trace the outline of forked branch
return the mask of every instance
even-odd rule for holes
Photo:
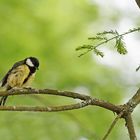
[[[70,98],[76,99],[80,99],[79,103],[72,104],[68,105],[56,106],[0,106],[0,111],[25,111],[44,112],[54,112],[71,110],[78,109],[88,106],[98,106],[108,110],[112,111],[118,115],[113,122],[107,132],[103,139],[103,140],[107,139],[108,136],[111,132],[113,128],[117,122],[119,118],[124,118],[126,122],[126,124],[129,134],[130,140],[135,140],[137,139],[136,136],[131,115],[135,108],[140,102],[140,90],[139,88],[135,95],[131,98],[130,99],[126,104],[122,105],[115,105],[111,103],[100,99],[94,98],[88,95],[82,94],[77,93],[69,91],[61,91],[50,89],[34,89],[28,88],[30,89],[21,89],[5,91],[1,91],[0,93],[0,97],[5,96],[10,96],[29,95],[33,94],[37,95],[42,94],[47,95],[64,96]]]

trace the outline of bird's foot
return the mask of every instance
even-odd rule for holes
[[[34,89],[33,88],[28,86],[24,87],[23,88],[23,89],[30,90]]]
[[[3,96],[2,98],[1,96],[0,105],[0,106],[4,106],[8,97],[9,96]]]
[[[24,89],[19,87],[18,87],[14,87],[9,90],[9,91],[13,92],[16,91],[20,91]]]

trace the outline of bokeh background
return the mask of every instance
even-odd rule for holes
[[[49,88],[61,90],[68,90],[90,95],[94,97],[106,100],[116,104],[125,103],[136,91],[139,85],[140,72],[135,72],[136,67],[140,64],[139,38],[138,33],[129,36],[125,38],[126,43],[129,53],[125,56],[120,55],[111,48],[112,44],[107,44],[102,47],[105,54],[105,58],[100,58],[91,53],[79,58],[75,48],[88,42],[87,38],[92,36],[99,32],[112,29],[116,29],[120,32],[126,31],[131,28],[136,27],[140,25],[139,18],[140,11],[134,1],[130,0],[124,0],[120,2],[116,0],[108,0],[104,1],[94,0],[58,0],[2,0],[0,2],[0,77],[2,78],[7,71],[15,62],[23,59],[29,56],[36,56],[40,61],[40,70],[37,72],[33,87],[40,88]],[[65,112],[49,113],[17,112],[0,112],[0,138],[7,140],[92,140],[97,140],[101,139],[109,127],[115,117],[113,113],[98,107],[87,107],[87,108]],[[64,97],[48,96],[15,96],[13,97],[9,97],[7,105],[30,105],[34,106],[39,105],[62,105],[77,102]],[[123,121],[121,119],[109,137],[110,140],[128,139],[128,134]],[[137,131],[137,135],[139,135],[140,126],[139,113],[137,108],[134,114],[135,126]]]

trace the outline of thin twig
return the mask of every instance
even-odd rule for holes
[[[107,132],[103,138],[102,140],[106,140],[109,135],[116,124],[118,120],[122,117],[123,113],[124,112],[122,112],[118,115],[117,116],[112,123]]]
[[[0,111],[28,111],[32,112],[30,111],[37,112],[51,112],[64,111],[78,109],[82,108],[88,105],[88,102],[85,101],[75,104],[60,106],[45,106],[47,107],[41,106],[0,106]]]
[[[140,30],[140,27],[134,29],[132,29],[124,33],[120,34],[117,35],[106,40],[96,45],[96,48],[110,41],[115,39],[116,38],[121,37],[128,34],[135,32]]]

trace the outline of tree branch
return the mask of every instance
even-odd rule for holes
[[[135,95],[131,98],[130,99],[126,104],[122,105],[115,105],[106,101],[100,99],[94,98],[90,96],[73,92],[69,91],[61,91],[50,89],[32,89],[28,88],[30,89],[14,89],[7,91],[1,91],[0,93],[0,97],[5,96],[24,95],[29,95],[33,94],[38,95],[40,94],[49,95],[63,96],[75,99],[79,99],[82,100],[81,102],[69,105],[57,106],[0,106],[0,111],[22,111],[47,112],[51,112],[64,111],[68,110],[79,109],[88,106],[88,105],[97,106],[101,107],[114,112],[118,114],[118,115],[113,122],[110,127],[103,139],[104,140],[106,139],[111,132],[113,128],[117,122],[119,118],[123,118],[125,119],[127,128],[129,133],[130,139],[131,140],[135,140],[137,139],[136,136],[134,129],[133,122],[131,116],[132,113],[135,108],[140,102],[140,90],[139,88]]]
[[[140,0],[135,0],[139,8],[140,8]]]
[[[76,104],[75,104],[60,106],[45,106],[47,107],[41,106],[0,106],[0,111],[26,111],[41,112],[52,112],[63,111],[70,110],[79,109],[84,107],[88,105],[88,102],[84,101]]]
[[[129,105],[130,111],[131,112],[133,112],[134,108],[140,103],[140,88],[139,88],[135,95],[127,102],[128,107]]]
[[[130,140],[137,140],[137,137],[136,136],[134,127],[133,122],[131,115],[132,114],[128,114],[125,118],[126,124],[127,129],[128,129]]]
[[[123,109],[124,113],[124,118],[126,122],[126,124],[128,131],[130,139],[131,140],[137,140],[137,137],[136,136],[134,127],[132,117],[131,115],[134,109],[140,102],[140,88],[139,88],[135,95],[125,104],[124,105],[124,111]]]
[[[0,92],[0,97],[3,96],[7,96],[22,95],[38,94],[46,94],[50,95],[63,96],[75,99],[78,99],[88,102],[88,105],[94,105],[99,106],[101,107],[117,113],[119,113],[122,108],[121,106],[118,106],[110,103],[103,100],[98,99],[94,98],[91,97],[86,95],[73,92],[67,91],[61,91],[50,89],[16,89],[18,90],[14,90],[4,91]]]

